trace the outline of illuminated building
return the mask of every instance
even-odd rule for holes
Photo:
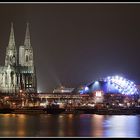
[[[67,88],[63,86],[61,86],[53,90],[53,93],[73,93],[71,92],[75,89],[73,88]]]
[[[94,102],[97,103],[103,103],[104,98],[103,93],[104,95],[103,91],[98,90],[96,91],[95,92],[93,96],[94,96]]]
[[[103,80],[95,81],[93,82],[85,86],[85,87],[82,92],[82,94],[88,93],[92,93],[96,91],[101,90],[105,93],[115,93],[113,94],[117,93],[116,94],[118,93],[126,95],[131,95],[138,94],[138,89],[136,85],[135,86],[134,82],[119,76],[110,76],[108,77],[101,79]]]
[[[33,58],[33,51],[30,40],[29,25],[28,23],[27,25],[25,37],[24,44],[19,47],[19,51],[17,51],[14,34],[14,31],[13,24],[11,24],[11,29],[9,41],[8,45],[6,49],[5,66],[1,66],[0,69],[0,92],[3,93],[17,93],[21,89],[28,92],[36,92],[36,87],[37,89],[36,82],[36,75]]]

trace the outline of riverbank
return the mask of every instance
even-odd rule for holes
[[[56,108],[28,108],[16,109],[12,109],[8,108],[0,109],[0,114],[91,114],[108,115],[135,115],[140,114],[140,108],[138,107],[136,108],[123,108],[119,109],[121,108],[111,109],[112,108],[108,109],[104,109],[88,108],[80,108],[72,109]]]

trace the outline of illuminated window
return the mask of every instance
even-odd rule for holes
[[[96,97],[101,97],[102,96],[102,92],[100,91],[96,91],[95,95],[96,93]]]

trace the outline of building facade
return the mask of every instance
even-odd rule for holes
[[[61,86],[59,87],[54,89],[53,92],[54,93],[73,93],[71,92],[75,89],[73,88],[67,88],[63,86]]]
[[[24,44],[20,46],[19,47],[17,50],[16,46],[14,32],[13,23],[11,23],[11,29],[8,46],[7,47],[6,49],[5,64],[4,66],[0,66],[0,92],[3,93],[17,93],[21,90],[23,90],[29,93],[32,92],[37,92],[37,84],[36,73],[33,58],[33,50],[30,39],[29,27],[29,23],[27,23],[26,31],[25,36]]]

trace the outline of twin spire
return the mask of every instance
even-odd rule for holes
[[[11,23],[11,30],[10,34],[8,47],[12,49],[16,48],[15,47],[15,39],[14,34],[13,23]],[[29,27],[29,23],[27,23],[26,31],[24,43],[24,46],[28,48],[29,47],[31,47],[30,36]]]
[[[8,47],[10,48],[14,48],[15,46],[15,39],[14,34],[13,23],[11,23],[11,29],[9,41]]]
[[[26,47],[30,47],[31,45],[30,38],[29,27],[29,23],[27,23],[26,31],[24,44]]]

